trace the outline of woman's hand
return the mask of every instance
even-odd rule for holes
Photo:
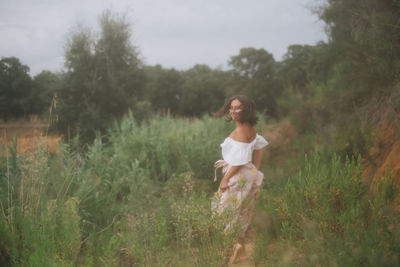
[[[219,188],[221,192],[223,192],[227,190],[229,188],[228,183],[231,178],[238,172],[241,167],[242,166],[232,166],[229,170],[224,176],[221,181]]]
[[[227,190],[228,188],[228,181],[226,179],[222,179],[219,187],[220,191],[223,192]]]

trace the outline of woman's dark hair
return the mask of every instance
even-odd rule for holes
[[[217,112],[213,113],[214,118],[215,117],[220,117],[225,116],[226,120],[228,122],[232,120],[232,119],[229,115],[229,111],[231,106],[231,102],[236,99],[236,100],[240,101],[242,106],[242,110],[239,114],[239,122],[244,123],[248,123],[253,126],[257,123],[258,119],[256,115],[256,110],[254,101],[250,99],[244,95],[237,95],[228,99],[226,102]]]

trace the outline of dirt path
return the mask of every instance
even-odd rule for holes
[[[264,136],[270,143],[270,147],[265,153],[265,162],[271,161],[272,156],[276,159],[276,155],[285,155],[286,153],[287,146],[291,139],[293,139],[295,131],[292,128],[292,124],[288,121],[284,121],[279,124],[275,125],[265,125],[264,130],[267,134]],[[239,254],[238,258],[234,264],[228,264],[228,266],[237,267],[250,267],[255,266],[254,257],[255,230],[251,228],[247,231],[245,239],[244,250]]]
[[[255,266],[254,259],[253,261],[253,256],[255,237],[255,233],[254,229],[249,229],[246,234],[244,246],[244,250],[239,254],[237,261],[233,264],[228,264],[229,267],[251,267]]]

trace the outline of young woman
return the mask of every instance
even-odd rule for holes
[[[261,185],[264,175],[259,171],[262,160],[263,149],[268,143],[264,138],[256,133],[255,125],[258,119],[255,113],[255,105],[253,101],[242,95],[231,97],[220,110],[213,115],[219,117],[225,116],[227,121],[234,120],[236,124],[236,128],[224,141],[221,145],[223,160],[220,160],[215,163],[215,169],[223,167],[223,177],[220,183],[219,189],[212,203],[212,208],[215,214],[221,215],[224,212],[229,212],[231,220],[225,227],[225,232],[232,230],[236,224],[240,226],[238,242],[234,247],[234,252],[229,262],[234,263],[243,246],[243,240],[247,229],[251,220],[254,204],[258,199]]]

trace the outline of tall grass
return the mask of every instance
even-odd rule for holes
[[[211,216],[210,200],[218,185],[213,183],[213,162],[221,157],[219,145],[234,125],[212,118],[192,119],[157,117],[140,125],[130,115],[108,132],[106,144],[99,136],[84,154],[62,143],[58,155],[50,154],[43,143],[38,142],[35,150],[23,155],[17,155],[15,142],[0,159],[0,217],[0,266],[223,266],[229,257],[234,234],[224,235],[225,218]],[[288,164],[298,164],[298,171],[290,176],[282,166],[266,168],[264,188],[257,206],[253,226],[257,233],[254,259],[258,265],[326,265],[330,266],[399,265],[400,242],[399,215],[394,204],[397,190],[391,176],[386,177],[375,192],[361,180],[362,167],[361,160],[344,158],[326,151],[299,158],[288,159]]]
[[[258,236],[256,251],[256,261],[260,264],[315,266],[395,266],[400,264],[400,219],[398,210],[394,202],[398,189],[390,175],[383,178],[376,191],[362,180],[362,166],[361,157],[350,159],[342,158],[335,154],[328,156],[317,152],[305,157],[298,173],[288,179],[285,185],[279,188],[270,188],[268,193],[263,195],[259,209],[268,211],[267,224],[259,224],[258,231],[262,233]],[[268,251],[272,251],[271,244],[274,244],[272,256]]]
[[[24,155],[17,155],[14,144],[0,161],[2,170],[0,180],[2,186],[0,192],[2,219],[0,226],[0,258],[2,265],[29,266],[69,266],[73,265],[134,266],[219,266],[225,262],[234,236],[223,235],[224,222],[211,215],[210,198],[217,185],[212,183],[214,161],[220,158],[219,145],[233,125],[207,117],[200,119],[180,119],[169,117],[158,117],[139,125],[130,115],[108,132],[108,143],[103,143],[101,138],[97,138],[84,155],[61,143],[59,155],[50,155],[44,144],[39,142],[36,149]]]

